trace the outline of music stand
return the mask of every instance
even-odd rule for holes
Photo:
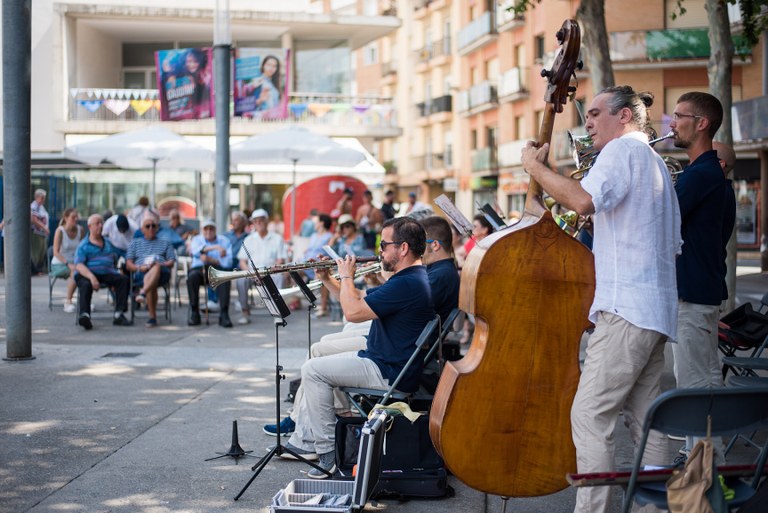
[[[307,335],[308,345],[308,359],[311,358],[311,347],[312,343],[311,330],[311,311],[316,308],[316,303],[317,299],[312,290],[308,288],[301,275],[296,271],[290,271],[289,274],[301,291],[309,303],[307,310],[307,321],[308,331]]]
[[[234,497],[235,501],[239,499],[272,458],[287,453],[291,455],[297,460],[301,461],[317,469],[331,477],[330,473],[318,465],[309,461],[294,451],[282,445],[280,429],[281,414],[280,407],[280,392],[281,380],[286,379],[282,372],[283,368],[279,362],[279,328],[287,325],[285,319],[291,312],[278,290],[270,275],[261,276],[254,265],[252,269],[253,274],[252,278],[256,284],[256,288],[268,311],[273,318],[275,326],[275,355],[276,359],[275,372],[275,414],[276,434],[277,444],[250,469],[255,473],[238,494]]]

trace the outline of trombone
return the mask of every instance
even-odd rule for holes
[[[208,267],[208,282],[211,287],[216,288],[223,283],[242,278],[256,278],[267,275],[312,269],[330,269],[336,267],[337,263],[333,260],[321,260],[323,261],[301,263],[299,264],[289,264],[246,270],[225,271],[216,269],[213,267]],[[357,257],[356,263],[368,263],[375,262],[380,268],[379,257],[374,256],[372,257]]]

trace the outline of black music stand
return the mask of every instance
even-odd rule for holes
[[[268,311],[273,318],[275,326],[275,354],[276,358],[275,373],[275,405],[276,445],[250,469],[255,473],[238,494],[234,497],[235,501],[239,499],[272,458],[287,453],[291,455],[297,460],[301,461],[325,473],[331,478],[330,473],[318,465],[309,461],[294,451],[282,445],[280,429],[281,414],[280,405],[280,392],[281,380],[286,379],[282,372],[283,368],[279,362],[279,328],[287,325],[285,318],[291,313],[270,275],[261,276],[254,266],[252,278],[256,284],[256,288]]]
[[[311,328],[311,324],[312,318],[311,314],[312,310],[316,308],[316,304],[317,298],[312,291],[303,280],[301,275],[296,271],[291,271],[289,274],[301,291],[309,303],[307,310],[307,324],[308,330],[307,334],[308,348],[308,359],[311,358],[311,347],[312,343]]]

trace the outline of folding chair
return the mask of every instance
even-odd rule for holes
[[[408,401],[415,394],[402,392],[397,390],[397,386],[410,368],[416,360],[423,357],[423,352],[432,339],[434,340],[440,324],[440,316],[435,316],[423,329],[416,342],[414,351],[405,365],[395,380],[386,391],[379,389],[352,387],[340,387],[341,392],[345,394],[350,401],[351,405],[355,407],[361,415],[367,416],[370,410],[376,403],[385,404],[391,399],[402,401]]]
[[[755,372],[747,366],[750,361],[741,358],[758,358],[768,344],[768,292],[761,299],[761,306],[755,311],[750,303],[746,303],[721,318],[718,331],[718,348],[723,354],[723,379],[727,377],[728,370],[738,375],[757,376]],[[736,351],[751,351],[748,357],[736,357]]]
[[[172,321],[172,303],[171,280],[162,285],[158,286],[158,293],[161,289],[164,293],[163,297],[158,302],[158,306],[162,303],[165,318],[170,324]],[[130,317],[129,318],[130,322],[133,323],[135,318],[136,303],[135,299],[143,284],[134,282],[134,272],[130,272],[129,275],[130,283],[128,300],[129,304]]]
[[[668,509],[665,483],[655,482],[638,482],[638,475],[650,431],[655,430],[668,434],[703,437],[707,435],[708,415],[711,419],[711,436],[734,435],[746,430],[768,428],[768,387],[750,387],[735,389],[724,388],[716,389],[677,389],[661,394],[652,404],[645,418],[642,436],[636,452],[631,475],[624,497],[622,512],[628,513],[635,498],[642,504],[651,503],[662,509]],[[739,480],[727,484],[736,491],[734,498],[727,502],[729,508],[737,507],[753,496],[761,478],[768,454],[768,443],[757,458],[755,471],[749,484]]]
[[[49,296],[49,300],[48,306],[51,312],[53,308],[52,301],[52,291],[54,286],[56,282],[59,278],[53,274],[51,261],[53,257],[53,247],[49,246],[47,249],[48,274]]]

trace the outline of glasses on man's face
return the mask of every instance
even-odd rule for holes
[[[687,114],[679,113],[675,112],[672,116],[674,121],[678,121],[682,118],[692,118],[697,119],[702,118],[702,116]]]
[[[380,250],[381,252],[385,251],[386,247],[390,245],[399,245],[404,243],[404,241],[387,241],[381,240],[380,243]]]
[[[156,224],[144,224],[143,227],[147,229],[155,229],[159,226]]]

